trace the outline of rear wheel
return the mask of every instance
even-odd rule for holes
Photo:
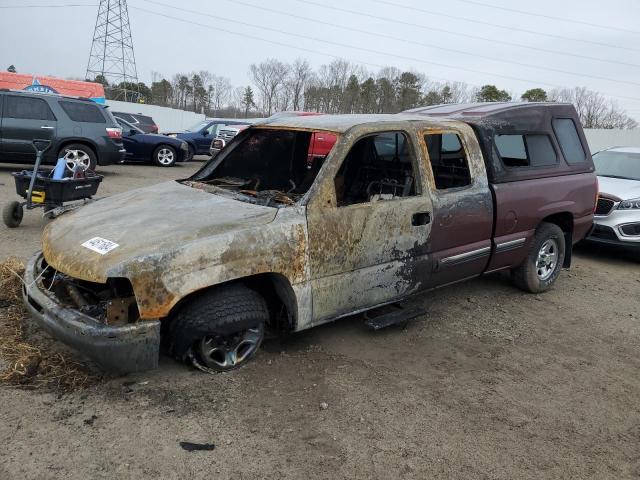
[[[80,163],[89,169],[95,171],[97,164],[96,156],[92,149],[82,144],[71,144],[62,148],[58,154],[58,158],[64,158],[67,162],[67,168],[71,170],[74,163]]]
[[[264,337],[265,325],[269,318],[267,306],[261,295],[241,284],[233,284],[216,288],[202,294],[183,306],[175,315],[169,328],[172,355],[179,360],[186,362],[203,371],[211,373],[232,370],[245,364],[255,355]]]
[[[173,147],[166,145],[160,145],[154,152],[152,157],[153,161],[157,166],[166,167],[170,167],[175,165],[176,161],[176,151]]]
[[[2,215],[3,221],[8,228],[16,228],[20,225],[23,218],[23,209],[21,204],[17,201],[13,201],[3,207]]]
[[[525,261],[518,267],[512,270],[513,283],[521,289],[533,293],[539,293],[548,290],[555,282],[562,268],[566,250],[564,233],[557,225],[549,223],[542,223],[537,230]]]

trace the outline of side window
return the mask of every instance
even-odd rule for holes
[[[56,120],[56,118],[45,100],[39,98],[16,96],[7,96],[4,111],[4,117],[18,119],[47,120]]]
[[[65,112],[72,121],[87,123],[107,123],[99,107],[93,104],[76,102],[64,101],[60,101],[59,103]]]
[[[430,162],[435,182],[436,189],[441,190],[452,188],[464,187],[471,184],[471,178],[467,156],[460,139],[458,135],[454,133],[446,133],[442,134],[429,134],[424,136],[428,149]]]
[[[416,172],[413,152],[405,134],[401,132],[386,132],[363,137],[355,143],[345,158],[334,180],[338,207],[381,200],[388,200],[416,195],[416,187],[415,182],[418,177]]]
[[[215,136],[217,133],[220,126],[221,128],[221,125],[219,124],[215,124],[215,123],[211,125],[205,130],[207,134],[211,136]]]
[[[571,119],[563,119],[559,118],[552,121],[553,126],[557,139],[566,161],[570,164],[575,164],[584,162],[586,158],[585,152],[579,137],[574,121]]]
[[[519,134],[513,135],[510,134],[506,135],[495,135],[494,139],[496,148],[505,166],[510,167],[533,167],[552,166],[557,164],[557,155],[548,135],[542,134]]]

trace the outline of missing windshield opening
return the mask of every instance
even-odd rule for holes
[[[212,171],[203,170],[204,174],[185,183],[193,187],[213,192],[231,192],[237,199],[267,206],[281,207],[294,204],[308,191],[316,177],[324,161],[327,152],[318,155],[314,132],[273,129],[256,129],[249,132],[227,151],[223,151],[213,162],[217,164]]]

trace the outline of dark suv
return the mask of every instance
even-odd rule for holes
[[[114,116],[120,118],[129,123],[133,125],[141,130],[145,133],[151,133],[155,134],[159,133],[159,129],[157,125],[151,116],[140,114],[136,114],[121,112],[116,112],[112,112]]]
[[[32,145],[33,139],[46,139],[52,142],[43,159],[43,163],[55,163],[58,158],[80,161],[90,168],[95,169],[97,165],[107,165],[123,161],[126,153],[122,141],[122,130],[108,110],[88,99],[30,92],[7,90],[0,90],[0,161],[14,163],[31,163],[35,161],[35,151]]]

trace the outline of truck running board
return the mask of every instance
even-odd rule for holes
[[[364,313],[365,321],[365,325],[369,328],[375,331],[395,325],[405,323],[415,318],[425,314],[426,310],[420,307],[407,307],[397,303],[371,310]]]

